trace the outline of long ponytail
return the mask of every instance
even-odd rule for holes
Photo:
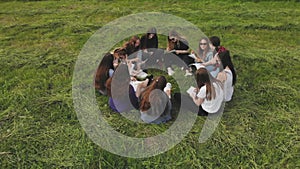
[[[235,69],[231,59],[229,50],[225,50],[225,51],[219,53],[219,57],[223,66],[223,70],[224,69],[228,66],[232,73],[233,77],[232,82],[232,86],[234,86],[236,82],[237,77]]]
[[[165,77],[163,76],[158,76],[158,77],[154,79],[150,85],[142,92],[141,96],[140,109],[141,111],[145,111],[149,109],[151,107],[150,102],[150,95],[153,90],[158,89],[163,91],[163,90],[166,85],[167,81]],[[157,99],[159,99],[158,97]]]

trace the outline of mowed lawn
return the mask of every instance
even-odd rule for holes
[[[300,126],[299,121],[300,107],[300,40],[300,3],[296,1],[232,1],[170,1],[106,1],[82,1],[78,2],[64,1],[26,1],[0,2],[0,149],[0,168],[181,168],[300,168]],[[82,129],[73,106],[72,91],[72,79],[74,67],[78,56],[86,41],[101,27],[118,18],[141,12],[161,12],[181,17],[194,24],[208,36],[220,36],[223,45],[231,51],[238,76],[233,100],[227,104],[221,120],[216,130],[206,143],[197,142],[206,117],[198,117],[191,131],[180,143],[168,151],[153,157],[137,159],[124,157],[110,153],[93,142]],[[111,111],[107,105],[107,98],[98,95],[97,99],[107,119],[115,129],[129,136],[145,136],[158,134],[168,129],[173,124],[150,125],[136,124]],[[159,47],[166,47],[166,38],[159,36]]]

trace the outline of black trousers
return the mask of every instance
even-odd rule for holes
[[[208,116],[208,112],[204,111],[201,105],[199,106],[197,106],[194,102],[191,97],[185,94],[177,93],[175,93],[174,96],[175,102],[181,106],[182,106],[183,109],[188,110],[194,113],[196,113],[200,116]]]
[[[147,59],[146,63],[145,61],[145,66],[146,68],[154,65],[158,64],[158,62],[161,62],[164,54],[164,50],[162,49],[153,49],[151,50],[149,49],[150,52],[153,52],[153,54],[151,55],[148,53],[143,52],[143,57],[142,59],[143,61]]]

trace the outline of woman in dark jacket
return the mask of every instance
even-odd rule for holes
[[[194,59],[188,56],[190,52],[189,51],[189,46],[188,42],[184,37],[179,35],[176,31],[171,31],[169,34],[168,38],[168,42],[167,51],[176,55],[185,63],[181,64],[183,63],[175,63],[174,60],[170,54],[165,55],[164,57],[164,61],[168,71],[169,76],[170,74],[171,76],[173,71],[170,66],[174,64],[181,67],[185,70],[186,70],[186,77],[187,75],[191,75],[193,74],[189,73],[189,69],[188,65],[194,63]]]
[[[156,28],[153,27],[149,29],[146,34],[144,34],[141,38],[141,48],[143,52],[142,56],[143,54],[142,60],[145,61],[145,66],[143,67],[146,67],[154,65],[161,63],[162,59],[162,54],[163,56],[164,50],[162,49],[158,49],[158,38]]]

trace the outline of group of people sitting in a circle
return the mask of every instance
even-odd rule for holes
[[[236,73],[231,59],[229,50],[220,45],[220,40],[216,35],[209,38],[204,37],[200,39],[198,51],[190,51],[188,42],[185,38],[175,31],[170,31],[168,36],[167,46],[166,50],[158,48],[158,36],[155,28],[151,28],[141,38],[134,36],[121,47],[116,49],[111,53],[106,53],[99,65],[95,74],[95,88],[100,94],[109,96],[109,105],[112,110],[119,113],[126,112],[136,109],[140,111],[142,120],[146,123],[153,123],[157,124],[166,122],[172,119],[171,115],[172,105],[170,99],[173,99],[187,109],[201,116],[219,113],[223,103],[231,100],[234,90],[234,86],[236,82]],[[190,88],[187,92],[188,94],[179,93],[171,94],[171,90],[172,86],[163,75],[155,77],[148,74],[147,68],[154,67],[165,68],[169,76],[173,76],[175,72],[174,66],[180,67],[184,72],[186,76],[195,76],[197,86]],[[180,58],[180,62],[175,60]]]

